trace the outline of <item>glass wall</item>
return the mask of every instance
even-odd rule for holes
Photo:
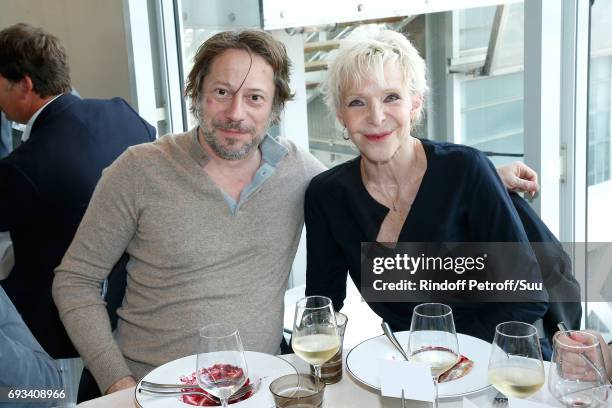
[[[587,180],[587,235],[589,243],[589,249],[587,261],[587,280],[597,280],[603,283],[597,289],[600,293],[587,293],[587,300],[602,294],[607,302],[591,302],[587,304],[586,315],[586,323],[588,328],[601,331],[608,340],[612,337],[612,304],[609,299],[612,292],[612,256],[609,243],[612,242],[612,223],[610,222],[612,205],[612,78],[612,38],[609,27],[612,23],[612,0],[596,0],[591,9],[591,47],[589,79]]]
[[[612,0],[597,0],[592,7],[591,38],[590,76],[589,85],[589,127],[588,144],[589,148],[588,155],[588,186],[605,185],[600,188],[606,190],[610,188],[608,182],[612,177],[611,159],[612,155],[611,146],[611,111],[612,101],[611,97],[612,89],[612,37],[609,30],[612,23]]]
[[[610,218],[610,210],[612,206],[612,70],[612,39],[609,28],[612,23],[612,0],[597,0],[592,7],[591,16],[591,48],[589,78],[588,129],[588,156],[587,161],[588,203],[587,226],[588,242],[612,242],[612,224],[601,221]]]
[[[480,64],[484,64],[487,54],[494,55],[495,67],[488,75],[456,74],[454,80],[459,82],[460,98],[458,99],[461,125],[458,129],[460,133],[455,132],[455,140],[487,152],[495,165],[523,159],[523,35],[524,29],[523,14],[524,8],[522,2],[505,6],[505,23],[494,25],[495,13],[502,11],[495,6],[462,10],[455,12],[453,23],[458,25],[459,45],[458,56],[460,60],[472,57]],[[491,37],[496,30],[499,38],[496,44],[490,44]]]

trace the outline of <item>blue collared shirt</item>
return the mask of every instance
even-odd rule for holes
[[[277,166],[280,162],[288,153],[288,149],[279,143],[270,136],[265,135],[263,140],[259,147],[261,151],[261,164],[250,184],[243,189],[237,202],[229,195],[225,192],[222,193],[230,209],[231,213],[235,215],[240,206],[256,191],[275,173]]]
[[[11,152],[12,148],[12,135],[11,122],[7,120],[3,112],[0,115],[0,158],[7,156]]]
[[[39,387],[53,389],[59,389],[63,386],[60,373],[54,362],[42,348],[28,328],[6,294],[4,290],[0,285],[0,368],[0,387],[14,386],[22,388],[33,387]],[[50,403],[39,407],[50,406]]]

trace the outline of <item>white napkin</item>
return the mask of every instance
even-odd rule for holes
[[[400,398],[403,387],[405,399],[432,402],[434,398],[435,391],[429,364],[395,360],[382,360],[379,367],[381,390],[383,396]]]
[[[464,396],[462,407],[465,408],[479,408],[475,404],[466,398]]]

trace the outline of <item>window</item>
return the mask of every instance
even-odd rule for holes
[[[596,0],[591,10],[591,48],[589,78],[587,178],[587,233],[589,248],[586,281],[598,280],[604,283],[596,289],[606,302],[588,302],[585,313],[587,328],[600,331],[609,338],[612,334],[612,309],[611,305],[612,287],[612,254],[610,250],[610,242],[612,242],[612,229],[609,222],[612,205],[612,46],[612,38],[609,34],[609,28],[612,23],[612,0]],[[588,295],[587,301],[596,294]]]
[[[472,146],[486,152],[493,162],[497,165],[521,159],[523,155],[523,28],[523,3],[461,10],[454,12],[453,23],[457,27],[459,49],[453,53],[452,59],[460,64],[468,60],[474,65],[465,73],[452,74],[453,80],[458,82],[460,95],[455,101],[458,105],[460,125],[455,124],[454,141]],[[488,52],[494,60],[495,69],[485,76],[481,74]],[[499,37],[497,43],[491,44],[491,39],[496,33]],[[496,22],[496,13],[504,13],[503,19]]]
[[[612,242],[612,229],[609,224],[601,221],[610,217],[609,211],[612,206],[612,39],[609,34],[609,24],[612,24],[612,0],[597,0],[592,7],[591,16],[591,49],[589,79],[588,128],[588,156],[587,163],[588,201],[587,230],[589,242]]]

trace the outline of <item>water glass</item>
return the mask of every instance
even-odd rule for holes
[[[340,341],[340,347],[337,353],[329,360],[321,365],[321,379],[328,385],[336,383],[342,379],[343,373],[343,341],[347,323],[348,321],[348,317],[342,313],[336,312],[335,314],[337,326],[337,330]],[[311,374],[316,374],[315,371],[314,366],[311,365]]]
[[[589,408],[604,405],[608,399],[609,389],[601,346],[597,337],[591,333],[576,331],[558,331],[553,338],[553,352],[548,383],[549,390],[554,397],[566,407],[582,407]]]

